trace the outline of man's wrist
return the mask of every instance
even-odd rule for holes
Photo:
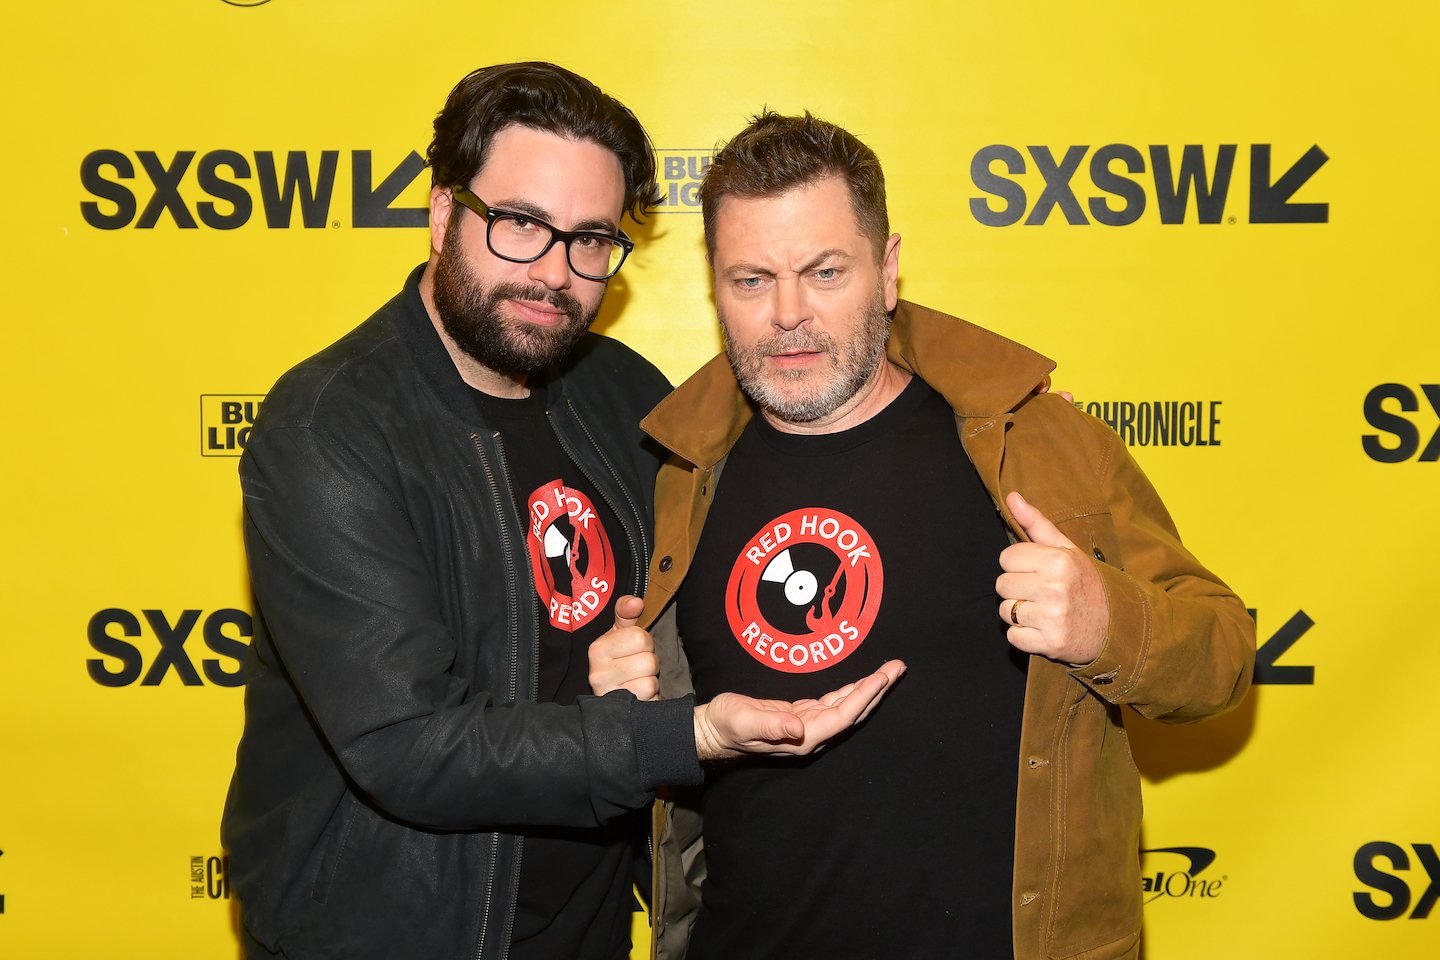
[[[736,751],[727,749],[711,721],[710,714],[711,703],[695,705],[693,713],[693,724],[697,757],[700,762],[719,760],[735,755]]]

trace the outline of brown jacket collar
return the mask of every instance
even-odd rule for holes
[[[996,417],[1013,409],[1042,383],[1056,364],[1031,349],[968,322],[901,299],[892,320],[886,354],[893,363],[917,375],[946,398],[958,417]],[[667,448],[702,469],[711,468],[731,450],[754,411],[741,392],[725,353],[712,359],[661,402],[641,423],[643,429]]]

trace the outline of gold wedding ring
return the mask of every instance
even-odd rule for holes
[[[1013,603],[1010,615],[1011,622],[1015,625],[1019,625],[1018,616],[1018,610],[1021,604],[1028,601],[1024,599],[1018,599]]]

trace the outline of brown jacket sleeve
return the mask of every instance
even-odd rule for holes
[[[1191,722],[1226,711],[1239,704],[1251,683],[1255,654],[1255,626],[1241,600],[1183,546],[1173,522],[1157,493],[1123,443],[1104,424],[1092,419],[1093,428],[1104,435],[1105,452],[1100,461],[1100,483],[1111,514],[1124,568],[1096,559],[1111,611],[1104,648],[1095,661],[1070,672],[1108,701],[1129,705],[1145,717],[1171,722]]]

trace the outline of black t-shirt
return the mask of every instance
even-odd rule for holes
[[[870,674],[888,659],[903,658],[909,669],[865,723],[810,757],[741,759],[709,771],[704,797],[707,876],[689,960],[748,958],[1011,958],[1011,908],[1015,805],[1026,660],[1008,644],[994,587],[1008,535],[959,441],[953,411],[917,376],[882,413],[851,430],[822,436],[786,435],[754,417],[730,454],[694,561],[678,596],[679,623],[701,703],[724,691],[789,700],[818,696]]]
[[[530,557],[540,641],[537,700],[568,704],[591,692],[588,677],[588,645],[614,625],[613,598],[633,591],[632,548],[614,511],[562,447],[547,418],[545,384],[532,383],[530,397],[511,401],[471,390],[482,417],[500,433],[506,474],[519,512],[527,520],[524,548]],[[630,953],[630,905],[637,818],[623,818],[596,829],[526,829],[522,852],[521,873],[510,955],[515,960],[623,960]]]

